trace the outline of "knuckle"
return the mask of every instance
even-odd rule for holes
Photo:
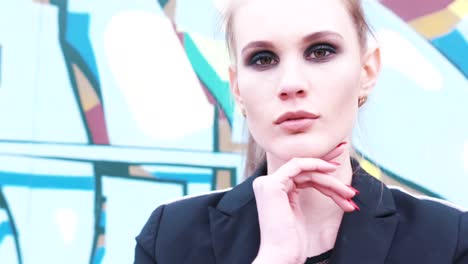
[[[274,192],[284,187],[280,180],[276,178],[271,175],[266,176],[260,177],[254,180],[252,185],[255,193],[267,193]]]
[[[293,166],[298,167],[300,166],[300,159],[296,157],[295,157],[291,159],[290,162]]]
[[[269,184],[268,182],[271,181],[271,177],[269,176],[261,176],[263,177],[259,177],[254,180],[252,185],[253,185],[254,192],[255,191],[262,191],[266,189]]]
[[[252,184],[253,185],[253,189],[255,190],[259,190],[261,187],[263,183],[261,177],[259,177],[255,179]]]

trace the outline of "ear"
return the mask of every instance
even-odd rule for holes
[[[240,109],[242,111],[244,108],[243,102],[240,95],[240,91],[238,85],[237,72],[235,68],[235,66],[231,65],[229,68],[229,72],[230,86],[231,92],[234,97],[234,98]]]
[[[372,47],[374,48],[369,48],[367,52],[364,56],[362,71],[361,80],[361,85],[359,93],[360,97],[364,96],[367,97],[373,89],[376,84],[379,75],[381,70],[381,52],[379,46]]]

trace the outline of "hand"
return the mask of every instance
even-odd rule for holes
[[[306,259],[307,239],[304,215],[299,204],[299,189],[312,187],[329,197],[346,212],[354,211],[356,207],[350,199],[356,195],[356,191],[327,173],[337,170],[338,164],[328,161],[342,154],[344,149],[344,144],[340,144],[322,159],[312,158],[295,158],[287,162],[271,175],[256,178],[253,183],[253,187],[257,204],[261,237],[261,241],[259,253],[254,263],[304,263]]]

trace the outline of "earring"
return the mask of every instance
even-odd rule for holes
[[[358,99],[358,106],[360,107],[365,104],[367,100],[367,96],[360,96]]]
[[[241,112],[244,117],[245,119],[246,117],[246,111],[243,107],[241,110]]]

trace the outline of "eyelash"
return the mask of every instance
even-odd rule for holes
[[[308,60],[313,60],[319,62],[324,62],[329,60],[331,56],[332,56],[338,52],[337,48],[333,45],[326,43],[321,43],[317,44],[314,44],[307,48],[304,53],[304,57]],[[277,56],[271,51],[264,50],[257,52],[250,56],[250,59],[247,60],[247,65],[260,69],[266,69],[278,64],[279,60]],[[313,53],[319,51],[325,51],[326,55],[322,58],[318,58],[310,57]],[[257,63],[262,59],[269,59],[274,63],[262,64]]]
[[[252,54],[250,60],[249,58],[247,63],[250,67],[251,66],[259,68],[266,68],[272,65],[276,65],[278,63],[278,59],[276,55],[272,52],[268,51],[262,51]],[[262,64],[258,64],[258,62],[262,59],[271,59],[272,61],[276,61],[275,63],[271,64],[266,64],[268,65]]]
[[[329,59],[330,56],[337,53],[337,48],[330,44],[325,43],[321,43],[319,44],[313,45],[306,49],[305,53],[305,57],[309,57],[312,54],[317,51],[323,51],[328,52],[328,56],[327,54],[323,59],[316,59],[320,61],[325,61]]]

